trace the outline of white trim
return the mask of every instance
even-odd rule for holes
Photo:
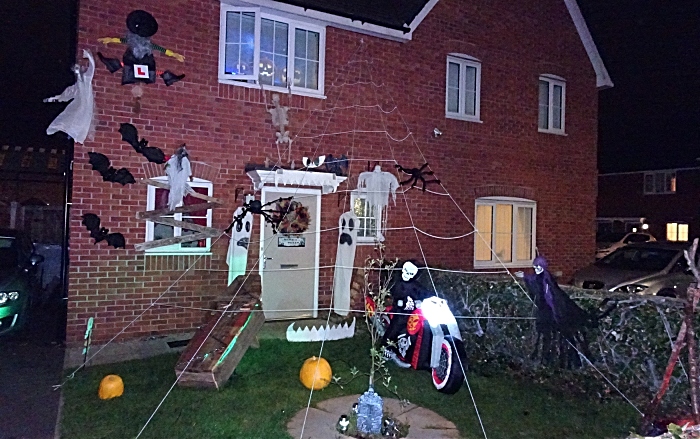
[[[566,81],[562,78],[556,75],[550,74],[541,74],[538,79],[538,132],[551,134],[566,135],[565,125],[566,115]],[[540,82],[544,82],[548,84],[547,121],[547,127],[542,129],[539,125],[540,108],[539,99],[539,90]],[[560,128],[553,128],[554,116],[552,109],[554,108],[554,87],[558,85],[561,89],[561,115]]]
[[[246,4],[277,11],[281,11],[321,22],[325,25],[329,25],[343,29],[378,37],[401,42],[406,42],[412,40],[413,33],[418,26],[438,2],[439,0],[430,0],[423,9],[414,19],[410,26],[410,31],[406,33],[401,31],[374,24],[359,22],[361,21],[301,7],[278,2],[273,0],[247,0],[238,2],[233,0],[221,0],[231,5],[238,4]]]
[[[176,244],[146,249],[145,254],[150,255],[211,255],[211,238],[206,238],[206,247],[180,247],[181,244]],[[190,183],[192,187],[202,187],[208,189],[207,193],[208,197],[213,195],[213,184],[211,181],[195,177]],[[157,188],[148,184],[147,193],[147,211],[155,210],[155,193]],[[154,233],[155,223],[151,221],[146,221],[146,242],[150,242],[154,240]],[[209,208],[206,215],[207,221],[207,227],[212,227],[212,209]],[[151,178],[154,180],[167,183],[167,177],[163,176]],[[171,214],[175,217],[181,218],[182,214]],[[177,234],[173,236],[182,236]],[[177,227],[174,229],[181,229]]]
[[[657,172],[672,172],[687,171],[691,171],[700,170],[700,167],[687,167],[683,168],[673,168],[654,170],[629,171],[622,172],[604,173],[599,173],[598,177],[616,176],[621,175],[637,174],[641,174]]]
[[[315,216],[316,220],[311,220],[311,226],[314,230],[305,233],[314,233],[316,237],[314,263],[314,285],[313,308],[312,318],[318,317],[319,283],[320,243],[321,239],[320,229],[321,209],[321,191],[317,189],[268,187],[267,186],[261,189],[260,201],[264,204],[267,200],[268,193],[274,193],[283,192],[288,193],[293,191],[295,195],[302,194],[310,194],[316,196],[316,209]],[[269,238],[265,236],[265,227],[266,223],[262,218],[260,221],[260,236],[258,270],[261,281],[261,291],[264,291],[263,261],[264,253],[264,246]],[[278,198],[273,196],[271,199]]]
[[[247,173],[253,182],[255,190],[260,190],[266,185],[271,185],[277,187],[281,185],[304,186],[311,186],[322,187],[322,194],[332,193],[336,192],[338,186],[348,178],[325,172],[316,172],[300,170],[276,169],[278,170],[254,170]]]
[[[238,12],[243,13],[250,12],[255,14],[255,22],[254,31],[255,35],[260,35],[261,23],[261,19],[260,8],[255,8],[235,7],[221,3],[220,8],[220,21],[219,44],[219,59],[218,74],[219,80],[228,80],[233,81],[234,79],[238,81],[247,80],[257,80],[259,68],[259,51],[254,48],[253,71],[250,75],[239,75],[227,74],[225,71],[225,57],[226,33],[227,29],[226,24],[226,17],[228,12]]]
[[[492,196],[476,198],[474,202],[474,211],[476,216],[477,205],[509,204],[513,206],[513,212],[511,220],[511,258],[515,259],[517,251],[515,246],[516,226],[515,216],[517,207],[526,207],[532,209],[532,222],[530,250],[532,257],[536,248],[537,214],[537,202],[533,200],[529,199],[514,197]],[[487,244],[491,252],[491,261],[476,261],[477,240],[483,239],[477,230],[474,236],[474,243],[472,256],[474,269],[502,267],[515,268],[527,267],[531,265],[532,259],[524,260],[514,260],[507,262],[499,261],[493,251],[493,236],[492,237],[492,242]],[[492,234],[494,236],[493,227],[493,221],[495,220],[494,211],[491,218],[492,224]]]
[[[445,110],[445,118],[481,123],[480,116],[481,86],[481,73],[482,65],[479,60],[469,55],[455,53],[451,53],[446,57]],[[449,67],[450,63],[459,65],[459,74],[460,80],[458,85],[459,101],[459,107],[457,112],[449,111],[449,80],[450,76]],[[475,78],[475,100],[474,115],[469,114],[465,114],[466,98],[466,76],[465,72],[468,67],[476,69]]]
[[[596,86],[600,89],[612,88],[614,85],[603,62],[583,16],[577,3],[576,0],[563,0],[570,15],[596,74]]]
[[[364,235],[366,236],[357,236],[357,245],[376,245],[379,241],[377,238],[377,232],[378,230],[384,233],[387,231],[383,228],[388,210],[389,209],[383,209],[382,216],[382,221],[378,224],[375,225],[375,231],[374,235],[370,236]],[[362,199],[366,205],[366,194],[362,193],[357,190],[352,190],[350,193],[350,210],[354,211],[354,203],[356,199]],[[365,221],[373,218],[374,217],[365,216]],[[365,226],[364,231],[370,231]],[[359,226],[357,230],[360,230]]]

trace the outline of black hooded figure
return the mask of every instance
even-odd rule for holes
[[[405,261],[402,267],[401,274],[401,280],[394,283],[391,289],[392,303],[392,307],[390,312],[391,320],[389,325],[384,334],[380,345],[385,347],[384,354],[385,358],[393,360],[399,367],[407,368],[412,365],[406,361],[406,351],[402,352],[401,339],[406,338],[407,326],[410,315],[416,308],[418,302],[435,295],[434,292],[423,287],[418,281],[420,273],[419,269],[413,261]],[[395,342],[398,346],[387,346],[387,340]]]
[[[590,354],[586,337],[586,330],[594,325],[591,315],[580,307],[560,288],[547,269],[548,263],[544,257],[538,256],[533,261],[534,274],[523,275],[529,295],[537,307],[536,318],[537,341],[532,355],[534,359],[541,355],[543,364],[551,364],[555,358],[557,347],[556,341],[558,341],[558,350],[560,367],[565,368],[581,367],[579,352],[590,359]]]
[[[116,43],[126,44],[128,47],[124,54],[121,62],[116,58],[107,58],[98,51],[98,57],[107,67],[110,72],[114,73],[123,67],[122,85],[139,82],[148,83],[154,83],[158,74],[168,86],[182,79],[185,75],[177,75],[170,71],[157,72],[153,51],[156,50],[183,62],[183,56],[151,42],[151,37],[158,31],[158,23],[150,13],[142,10],[135,10],[127,15],[126,24],[128,30],[125,37],[118,38],[108,37],[99,39],[103,44]]]

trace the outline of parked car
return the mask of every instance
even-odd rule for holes
[[[6,229],[0,229],[0,335],[9,334],[22,328],[26,321],[32,299],[39,295],[39,284],[36,280],[36,267],[44,260],[43,256],[36,254],[33,243],[26,234],[18,230]]]
[[[596,259],[601,259],[617,249],[632,243],[639,243],[657,241],[651,234],[644,232],[621,232],[619,233],[610,233],[597,237],[597,244]]]
[[[653,242],[630,244],[618,249],[601,259],[575,273],[573,279],[573,284],[579,288],[634,294],[666,296],[671,297],[683,296],[689,284],[695,280],[690,271],[683,251],[689,248],[689,243]]]

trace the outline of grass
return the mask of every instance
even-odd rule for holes
[[[298,380],[299,369],[305,359],[319,353],[321,343],[290,343],[283,340],[262,340],[258,349],[249,349],[226,386],[218,391],[174,387],[139,438],[195,439],[264,439],[289,438],[285,426],[289,419],[308,404],[309,392]],[[633,408],[622,402],[598,402],[553,392],[535,383],[515,381],[507,376],[482,377],[469,373],[468,379],[489,439],[561,439],[624,438],[639,418]],[[135,438],[175,381],[174,366],[178,355],[166,355],[144,360],[91,367],[79,373],[64,386],[64,402],[61,432],[64,439]],[[455,423],[464,439],[484,438],[466,385],[456,395],[444,395],[433,389],[429,372],[399,369],[391,365],[392,382],[398,386],[400,396],[438,413]],[[358,334],[355,338],[325,343],[323,355],[332,366],[334,374],[349,380],[351,366],[369,371],[369,338]],[[365,392],[368,381],[363,375],[342,388],[332,384],[323,390],[314,392],[312,403],[339,396]],[[110,400],[101,400],[96,396],[100,380],[109,373],[120,374],[125,384],[124,396]],[[382,396],[395,397],[380,386],[377,390]]]

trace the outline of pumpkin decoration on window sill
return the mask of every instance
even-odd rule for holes
[[[121,396],[124,390],[124,386],[123,381],[120,376],[111,374],[104,377],[100,383],[98,394],[99,398],[104,400],[106,399],[110,399]]]
[[[311,390],[319,390],[324,388],[331,382],[332,376],[332,370],[330,365],[327,360],[321,357],[317,357],[313,356],[305,360],[300,371],[300,381],[305,387]]]
[[[283,217],[279,224],[278,231],[285,235],[294,235],[302,233],[309,229],[310,218],[308,208],[304,206],[298,201],[292,201],[288,199],[282,199],[276,203],[275,208],[276,212],[274,216],[278,218],[283,215]]]

